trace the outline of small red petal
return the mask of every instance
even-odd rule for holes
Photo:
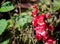
[[[43,22],[44,22],[44,15],[41,15],[37,16],[38,23]]]
[[[32,15],[32,17],[36,17],[38,13],[38,9],[34,9],[36,10],[33,10]]]
[[[54,40],[55,41],[53,37],[51,36],[49,36],[46,42],[46,43],[51,44],[53,44]]]
[[[45,28],[43,27],[38,26],[33,29],[36,31],[42,32],[45,31]]]
[[[53,31],[54,30],[54,26],[50,25],[48,27],[49,31]]]
[[[41,27],[46,28],[46,23],[44,22],[40,23],[38,23],[38,26]]]
[[[31,22],[33,26],[37,26],[37,21],[36,16]]]
[[[40,27],[37,27],[33,29],[35,30],[35,31],[40,29]]]
[[[44,37],[46,37],[48,34],[48,32],[46,31],[44,31],[40,34]]]
[[[38,33],[36,31],[36,38],[39,42],[42,38],[42,36]]]
[[[33,8],[37,8],[37,5],[35,4],[34,3]]]
[[[50,19],[49,18],[51,17],[49,13],[47,13],[46,16],[46,18]]]
[[[46,41],[48,37],[48,32],[46,30],[45,33],[41,36],[43,36],[43,40]]]

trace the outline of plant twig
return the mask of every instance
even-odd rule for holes
[[[3,0],[1,4],[2,4],[7,0]]]

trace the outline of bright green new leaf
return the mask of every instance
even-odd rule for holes
[[[9,28],[13,26],[13,24],[12,20],[7,20],[7,28]]]
[[[54,0],[52,10],[55,11],[59,9],[60,9],[60,1],[58,0]]]
[[[7,24],[7,21],[5,19],[1,19],[0,22],[0,35],[3,33],[6,28]]]
[[[9,40],[10,39],[6,40],[1,43],[0,44],[8,44],[9,42]]]
[[[7,12],[13,10],[14,8],[13,4],[12,4],[8,1],[4,3],[3,3],[0,9],[0,12]]]
[[[47,5],[51,4],[50,3],[50,0],[42,0],[44,4],[45,3]]]

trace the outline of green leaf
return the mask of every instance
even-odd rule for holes
[[[13,10],[14,8],[13,4],[12,4],[8,1],[4,3],[3,3],[0,9],[0,12],[7,12]]]
[[[27,23],[30,23],[31,21],[31,16],[28,14],[32,14],[28,12],[24,13],[20,13],[22,14],[20,21],[20,25],[23,26]]]
[[[30,23],[31,21],[31,16],[29,14],[31,13],[25,12],[23,13],[21,13],[19,21],[16,21],[16,27],[20,27],[19,26],[23,27],[26,23]]]
[[[50,4],[50,0],[42,0],[44,4],[50,5],[48,4]]]
[[[0,35],[3,33],[6,28],[7,24],[7,21],[5,19],[1,19],[0,22]]]
[[[7,28],[9,28],[13,26],[13,23],[11,19],[9,20],[7,20]]]
[[[27,24],[27,19],[25,18],[21,18],[19,21],[21,26],[23,26],[26,22]]]
[[[9,42],[9,40],[10,39],[6,40],[1,43],[0,44],[8,44]]]
[[[60,9],[60,1],[58,0],[54,0],[52,10],[55,11],[59,9]]]

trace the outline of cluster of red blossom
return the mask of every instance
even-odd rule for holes
[[[54,26],[50,25],[47,26],[46,22],[45,21],[45,17],[48,18],[50,18],[50,14],[49,13],[45,14],[36,15],[38,14],[38,9],[35,4],[33,7],[34,11],[33,9],[32,14],[33,19],[32,22],[31,22],[34,27],[34,29],[36,33],[36,35],[35,35],[37,40],[39,41],[43,39],[45,42],[46,43],[47,42],[49,44],[53,44],[54,40],[55,41],[52,36],[48,36],[48,31],[46,29],[48,28],[49,31],[53,31],[54,30]]]

